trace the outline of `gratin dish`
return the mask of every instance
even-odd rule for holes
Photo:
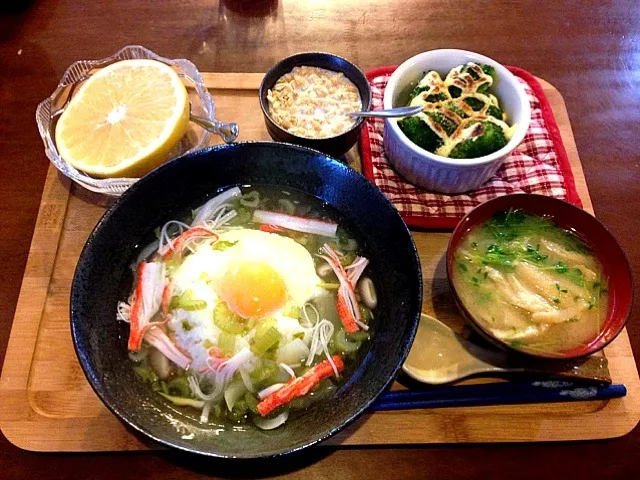
[[[615,238],[600,221],[585,211],[562,200],[541,195],[527,194],[513,194],[495,198],[481,204],[466,215],[459,223],[450,238],[446,255],[448,281],[457,306],[469,324],[483,337],[494,345],[513,354],[540,360],[564,360],[580,358],[596,353],[615,339],[624,328],[631,310],[634,289],[630,265],[621,247]],[[455,252],[470,231],[499,212],[505,212],[511,210],[521,210],[527,213],[550,218],[559,227],[573,233],[589,247],[601,265],[603,274],[608,280],[608,293],[607,312],[604,320],[600,326],[600,333],[586,344],[566,351],[558,352],[533,351],[514,347],[509,341],[498,338],[483,323],[476,319],[464,303],[452,279],[456,265]]]
[[[317,67],[343,73],[358,89],[362,104],[362,111],[369,110],[371,102],[371,89],[368,81],[360,69],[346,59],[329,53],[313,52],[301,53],[285,58],[272,67],[265,75],[259,88],[259,100],[267,130],[270,136],[276,141],[292,143],[312,148],[333,156],[341,156],[355,145],[365,121],[363,117],[358,118],[352,128],[338,135],[324,138],[308,138],[296,135],[288,131],[276,123],[270,116],[269,109],[268,92],[282,76],[290,72],[294,67],[305,66]]]
[[[498,80],[490,89],[498,98],[507,116],[507,123],[518,127],[505,147],[489,155],[471,159],[453,159],[434,154],[419,147],[409,140],[399,127],[397,119],[385,119],[384,147],[390,161],[398,172],[412,183],[426,189],[448,194],[469,191],[479,187],[495,174],[505,160],[522,141],[527,131],[531,117],[530,106],[525,90],[514,75],[498,62],[477,53],[462,50],[444,49],[430,51],[419,54],[407,60],[398,67],[391,76],[384,93],[383,108],[387,109],[406,105],[411,92],[425,72],[433,70],[444,76],[454,67],[471,62],[490,65],[496,69]]]
[[[162,444],[205,455],[229,458],[271,457],[292,452],[328,438],[356,419],[392,382],[408,353],[415,334],[421,311],[422,283],[419,260],[412,236],[397,211],[379,190],[358,173],[335,159],[308,148],[272,143],[241,143],[205,149],[159,167],[135,184],[107,211],[90,236],[78,262],[71,289],[71,331],[77,356],[88,381],[101,400],[125,423]],[[131,287],[130,263],[136,258],[141,243],[159,224],[221,190],[238,185],[268,185],[298,190],[317,197],[336,209],[362,240],[372,259],[370,276],[376,285],[378,304],[371,342],[357,355],[358,369],[329,399],[317,403],[279,428],[269,431],[229,428],[225,432],[214,424],[202,425],[187,413],[179,411],[156,393],[136,375],[128,359],[127,342],[127,325],[116,321],[117,304]]]
[[[162,57],[141,46],[126,46],[112,56],[97,60],[88,60],[75,62],[67,69],[53,94],[38,105],[36,112],[36,119],[47,156],[60,172],[88,190],[111,196],[118,196],[139,179],[135,178],[116,178],[98,179],[78,170],[72,166],[60,156],[55,143],[55,128],[57,120],[66,107],[77,88],[93,74],[96,70],[122,60],[133,59],[152,59],[172,66],[184,83],[187,88],[192,114],[203,118],[211,122],[215,121],[215,108],[213,99],[209,93],[198,70],[193,63],[185,59],[170,59]],[[187,132],[181,142],[177,144],[169,155],[168,160],[194,151],[206,146],[210,133],[196,122],[190,122]]]

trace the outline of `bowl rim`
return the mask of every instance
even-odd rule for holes
[[[352,66],[362,78],[366,86],[367,99],[368,107],[362,111],[367,111],[371,109],[372,93],[370,84],[368,79],[359,67],[352,62],[341,56],[329,52],[313,51],[295,53],[280,60],[275,64],[266,72],[261,81],[258,92],[259,103],[263,114],[269,121],[280,133],[288,135],[294,138],[309,142],[319,142],[330,141],[349,134],[354,131],[358,130],[363,126],[366,119],[365,117],[359,117],[354,126],[343,132],[333,136],[320,138],[304,137],[293,133],[285,129],[275,122],[269,113],[267,102],[262,99],[266,97],[266,90],[265,80],[279,67],[284,63],[306,57],[310,55],[321,55],[338,59]],[[333,70],[342,73],[351,81],[355,84],[342,70]],[[316,66],[300,64],[294,66]],[[360,93],[361,101],[365,100]],[[281,144],[287,142],[277,142]]]
[[[435,54],[441,54],[467,58],[471,57],[476,62],[486,63],[496,68],[501,79],[509,83],[516,91],[522,111],[522,116],[526,119],[524,123],[519,124],[509,142],[501,149],[488,155],[471,159],[453,159],[432,153],[418,146],[408,139],[399,127],[396,119],[389,119],[385,120],[385,129],[390,128],[401,143],[419,158],[450,167],[461,168],[486,165],[505,158],[521,144],[528,130],[531,119],[531,107],[526,91],[517,79],[505,66],[489,57],[472,51],[457,49],[435,49],[420,53],[411,57],[398,66],[389,78],[383,97],[383,108],[392,108],[392,95],[409,68],[418,62]]]
[[[539,194],[519,193],[513,193],[491,199],[478,205],[464,216],[457,225],[449,239],[445,255],[446,263],[447,280],[457,306],[465,320],[470,325],[487,340],[510,353],[516,354],[522,358],[550,361],[564,361],[583,358],[591,355],[603,349],[613,341],[624,329],[629,319],[633,304],[634,283],[631,267],[627,256],[616,238],[604,224],[592,214],[564,200]],[[458,244],[470,230],[489,218],[485,215],[470,225],[469,219],[480,207],[485,208],[492,203],[504,202],[506,198],[514,198],[514,197],[553,202],[558,202],[564,205],[560,208],[567,208],[588,221],[599,226],[604,234],[612,240],[622,258],[624,266],[623,268],[630,285],[630,299],[628,303],[621,306],[620,310],[624,312],[623,320],[616,329],[604,330],[591,340],[591,344],[575,354],[559,352],[552,354],[540,353],[519,349],[500,339],[481,323],[477,321],[461,300],[452,280],[453,256],[453,247],[454,241]],[[609,337],[597,343],[592,343],[601,338],[605,331],[613,332]],[[590,234],[580,231],[586,242],[590,244]],[[521,208],[526,211],[527,207],[519,206],[515,208]],[[567,227],[573,222],[568,221]]]
[[[200,71],[190,60],[183,58],[170,58],[164,57],[141,45],[131,44],[123,47],[109,57],[76,61],[67,67],[60,79],[54,91],[37,105],[35,115],[39,133],[44,146],[45,153],[50,162],[64,175],[85,189],[111,197],[118,197],[139,179],[139,177],[123,177],[101,178],[89,174],[77,169],[70,164],[59,154],[55,139],[55,128],[50,128],[52,119],[60,113],[60,108],[55,113],[51,111],[58,95],[70,87],[72,93],[79,83],[93,75],[92,71],[97,68],[101,69],[120,61],[135,59],[146,59],[155,60],[172,68],[181,78],[185,77],[200,101],[205,112],[205,116],[208,120],[215,121],[215,101],[206,87]],[[212,133],[203,128],[202,136],[197,143],[181,155],[171,157],[163,163],[187,154],[193,153],[205,147]]]
[[[376,393],[351,414],[348,418],[339,425],[335,425],[319,436],[314,436],[300,445],[264,455],[255,454],[241,455],[229,455],[211,450],[204,450],[180,445],[151,433],[148,428],[136,422],[119,406],[107,401],[91,376],[90,371],[85,365],[87,361],[79,346],[75,324],[77,315],[73,292],[78,288],[76,284],[78,271],[82,266],[79,260],[75,266],[71,287],[69,309],[69,319],[73,348],[84,375],[93,391],[104,405],[125,425],[159,444],[178,450],[207,457],[233,460],[240,459],[268,459],[286,456],[323,442],[346,428],[360,418],[382,393],[388,389],[397,377],[408,355],[416,334],[421,314],[421,307],[423,296],[422,273],[418,250],[410,230],[406,223],[398,213],[411,244],[411,249],[417,272],[418,309],[414,318],[410,320],[410,335],[399,354],[399,359],[388,379],[384,381]],[[113,202],[106,210],[91,232],[83,247],[79,258],[81,259],[94,241],[97,233],[110,218],[122,203],[135,193],[144,184],[147,177],[155,177],[160,169],[170,168],[169,165],[184,158],[196,157],[220,150],[232,150],[241,149],[245,146],[260,145],[272,148],[289,148],[325,157],[343,171],[349,174],[363,175],[344,164],[337,159],[324,153],[305,146],[282,142],[256,141],[247,141],[211,146],[179,157],[158,167],[142,178]],[[378,189],[367,181],[368,189],[376,190]],[[383,196],[386,201],[392,206],[391,202]]]

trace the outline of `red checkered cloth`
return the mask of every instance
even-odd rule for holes
[[[571,166],[562,142],[561,136],[549,103],[540,85],[532,74],[515,67],[507,67],[524,86],[530,100],[532,116],[529,129],[521,145],[517,148],[488,182],[472,192],[450,195],[434,193],[408,183],[393,169],[385,155],[383,145],[384,120],[380,119],[367,119],[360,138],[363,174],[383,192],[396,207],[408,225],[423,228],[453,228],[463,216],[480,203],[502,195],[521,192],[546,195],[565,200],[582,208],[582,204],[576,189]],[[372,89],[372,110],[383,109],[383,94],[391,73],[398,67],[381,67],[366,73]]]

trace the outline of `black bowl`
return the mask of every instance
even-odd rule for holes
[[[365,118],[359,118],[355,125],[347,131],[339,135],[321,139],[313,139],[301,137],[293,134],[282,128],[272,120],[269,114],[269,107],[267,97],[268,90],[273,88],[278,79],[297,66],[309,66],[323,68],[329,70],[341,72],[358,88],[362,103],[362,111],[370,110],[371,100],[371,91],[369,83],[363,72],[353,64],[341,57],[328,53],[310,52],[296,54],[284,59],[271,68],[265,75],[260,86],[259,95],[260,103],[264,118],[266,127],[271,137],[276,141],[293,143],[315,149],[333,156],[341,156],[354,146],[364,124]]]
[[[76,354],[89,382],[99,397],[122,421],[160,443],[187,451],[218,457],[254,458],[275,456],[295,451],[328,438],[359,416],[393,380],[409,351],[417,326],[421,309],[422,286],[419,259],[410,233],[396,210],[380,191],[360,175],[335,159],[302,147],[273,143],[241,143],[210,148],[165,164],[137,182],[107,211],[90,236],[78,262],[71,290],[71,328]],[[267,432],[249,428],[246,432],[226,431],[218,434],[216,429],[203,427],[198,421],[173,407],[138,378],[127,356],[128,325],[116,321],[117,302],[127,296],[132,280],[129,266],[140,248],[156,227],[228,186],[246,184],[273,185],[300,190],[319,198],[336,208],[364,242],[371,259],[370,275],[376,284],[379,298],[373,325],[373,337],[357,371],[337,391],[331,399],[315,404],[306,412],[277,429]]]

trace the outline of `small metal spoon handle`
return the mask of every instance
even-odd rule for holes
[[[347,114],[353,116],[368,117],[390,118],[411,116],[421,112],[424,108],[421,106],[410,106],[406,107],[402,107],[384,110],[371,111],[353,112]]]
[[[235,123],[227,123],[216,120],[210,120],[206,118],[190,114],[190,120],[199,125],[208,131],[219,135],[225,143],[231,143],[236,140],[239,133],[239,126]]]

